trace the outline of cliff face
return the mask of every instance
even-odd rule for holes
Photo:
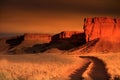
[[[52,38],[53,41],[57,41],[61,39],[65,39],[73,37],[72,36],[80,34],[82,32],[76,31],[63,31],[63,32],[53,35]]]
[[[78,40],[79,38],[82,39],[81,36],[82,34],[84,36],[83,32],[81,35],[81,32],[77,31],[63,31],[63,32],[56,34],[52,36],[48,34],[42,34],[32,33],[28,33],[24,34],[24,40],[28,41],[26,40],[38,41],[46,43],[53,42],[60,41],[63,40],[61,41],[71,39],[74,41]]]
[[[45,43],[49,43],[51,40],[51,35],[47,34],[43,34],[31,33],[28,33],[24,34],[24,40],[26,40],[39,41]]]
[[[64,31],[60,33],[59,36],[61,38],[69,38],[73,36],[74,35],[81,33],[82,32],[76,31]]]
[[[96,17],[94,18],[86,18],[84,21],[84,30],[86,37],[86,42],[88,42],[95,39],[99,38],[103,40],[114,41],[116,42],[119,41],[120,37],[120,18],[116,18],[115,20],[115,18],[103,17]]]

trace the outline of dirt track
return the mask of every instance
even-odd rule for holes
[[[85,64],[82,68],[78,69],[72,74],[70,76],[71,80],[109,80],[110,78],[109,74],[107,73],[107,69],[104,67],[106,67],[103,61],[95,57],[87,56],[80,56],[80,58],[87,59],[89,60],[89,62]],[[84,74],[88,76],[88,77],[83,76]]]

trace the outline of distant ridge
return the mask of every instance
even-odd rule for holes
[[[63,52],[73,48],[79,46],[83,45],[85,42],[85,34],[83,32],[75,31],[63,31],[59,33],[54,35],[45,34],[37,33],[26,33],[18,36],[14,36],[7,38],[4,39],[4,43],[2,44],[6,44],[8,45],[5,50],[7,49],[7,52],[6,53],[14,54],[18,54],[20,52],[24,54],[25,53],[37,53],[50,52],[54,51]],[[4,49],[0,49],[3,50],[4,52]],[[2,40],[1,41],[2,43]],[[1,46],[2,48],[2,45]]]
[[[83,25],[84,32],[78,31],[63,31],[59,33],[52,35],[48,34],[34,33],[28,33],[22,34],[18,36],[11,37],[2,39],[0,39],[0,47],[1,47],[0,51],[1,51],[12,54],[17,54],[20,52],[24,54],[29,53],[35,54],[36,53],[40,53],[49,52],[49,53],[57,51],[60,52],[64,53],[77,54],[93,52],[100,52],[104,53],[109,52],[120,52],[120,48],[119,50],[120,44],[120,18],[101,17],[100,17],[96,17],[92,18],[85,18],[84,23],[84,27]],[[1,35],[3,35],[2,33]]]
[[[11,37],[15,36],[24,35],[21,33],[0,33],[0,38]]]

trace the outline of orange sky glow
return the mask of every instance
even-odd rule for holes
[[[113,0],[110,0],[111,2],[108,6],[106,5],[108,3],[106,1],[104,5],[103,3],[103,1],[99,2],[95,1],[97,0],[93,0],[91,1],[95,3],[88,4],[90,3],[84,3],[87,2],[89,0],[82,1],[81,4],[83,3],[85,4],[81,6],[78,5],[77,8],[74,4],[81,3],[77,0],[65,1],[61,0],[61,2],[59,2],[59,6],[55,5],[51,7],[51,5],[49,4],[58,3],[53,0],[53,2],[49,2],[49,3],[42,1],[41,3],[45,3],[42,6],[32,7],[36,5],[34,4],[33,5],[33,0],[30,1],[26,0],[25,1],[23,0],[21,1],[21,5],[19,1],[17,3],[15,0],[11,0],[11,3],[9,0],[5,0],[4,3],[1,3],[2,5],[0,9],[1,10],[0,17],[0,33],[28,33],[26,32],[33,33],[57,33],[61,31],[83,31],[84,18],[87,17],[103,16],[120,17],[119,12],[111,13],[113,12],[109,10],[116,10],[120,8],[114,7],[109,9],[108,7],[116,5],[118,5],[116,1],[116,4],[112,4],[112,1]],[[37,0],[35,0],[34,3],[38,3],[41,5],[40,2]],[[99,11],[100,10],[96,11],[95,10],[99,9],[101,10],[101,14]],[[106,11],[104,11],[108,9],[110,13],[110,14]],[[103,4],[103,5],[98,6],[98,4]],[[97,8],[94,9],[94,8],[95,4]],[[86,11],[83,9],[81,7],[85,8],[86,10]],[[89,6],[91,6],[92,8],[89,9]],[[105,8],[105,10],[102,10],[102,8]],[[46,5],[48,4],[47,8],[46,9]],[[87,5],[87,7],[83,6],[86,5]],[[58,8],[61,7],[62,5],[62,8]],[[30,6],[28,5],[29,3],[30,5]],[[56,8],[53,7],[57,6],[56,7]],[[71,7],[72,5],[73,7],[73,8]],[[29,2],[28,4],[26,3]],[[105,5],[107,6],[106,8]],[[63,4],[64,2],[64,6]],[[50,9],[49,7],[50,5]],[[93,13],[92,11],[93,9]],[[26,5],[23,5],[24,4]]]

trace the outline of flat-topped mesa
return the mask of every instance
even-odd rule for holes
[[[52,40],[55,41],[62,39],[65,39],[73,37],[72,36],[82,33],[79,31],[63,31],[60,33],[56,34],[52,36]]]
[[[51,40],[51,35],[47,34],[43,34],[35,33],[25,33],[24,36],[24,40],[35,41],[39,41],[45,43],[49,43]]]
[[[73,36],[74,35],[81,33],[80,31],[64,31],[60,33],[59,36],[61,38],[69,38]]]
[[[101,39],[106,40],[113,41],[117,42],[115,41],[119,41],[120,37],[120,18],[116,18],[102,17],[97,17],[93,18],[85,18],[84,23],[84,30],[86,37],[86,42],[88,42],[98,38]]]

